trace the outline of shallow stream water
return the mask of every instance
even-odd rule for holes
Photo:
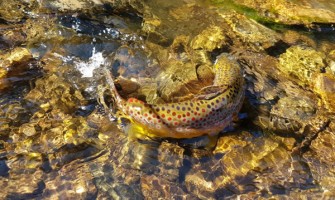
[[[65,0],[49,1],[2,0],[0,7],[0,199],[331,199],[335,198],[335,37],[335,3],[324,1],[239,1],[195,0],[173,1],[69,1]],[[167,102],[177,102],[190,97],[203,87],[208,86],[215,75],[210,68],[221,53],[234,57],[243,70],[246,83],[246,96],[238,118],[215,138],[205,136],[191,139],[149,138],[129,131],[127,119],[117,119],[114,102],[108,90],[101,93],[107,82],[100,69],[107,66],[118,78],[117,87],[124,98],[135,97],[152,104]],[[105,100],[107,108],[100,101]]]

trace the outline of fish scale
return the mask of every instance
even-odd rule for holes
[[[231,123],[234,115],[236,115],[241,107],[244,97],[244,81],[240,67],[234,62],[229,59],[225,56],[220,56],[213,67],[216,75],[214,81],[213,88],[219,91],[218,93],[200,94],[193,99],[181,102],[161,104],[148,104],[135,98],[129,98],[126,102],[118,93],[115,87],[113,79],[109,71],[106,68],[106,73],[107,81],[110,86],[113,96],[120,111],[130,118],[132,122],[140,126],[146,130],[147,134],[161,137],[184,138],[188,138],[195,137],[207,134],[212,135],[220,132]]]

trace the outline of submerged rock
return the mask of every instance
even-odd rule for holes
[[[285,53],[280,55],[279,60],[279,64],[278,66],[281,71],[290,76],[299,84],[303,86],[309,86],[313,85],[313,81],[317,75],[323,71],[326,67],[324,62],[325,56],[322,52],[317,51],[311,48],[299,46],[294,46],[287,49]]]
[[[288,25],[284,29],[271,25],[302,24],[307,27],[312,22],[332,23],[332,4],[328,2],[299,1],[218,1],[204,2],[196,1],[82,0],[58,0],[54,1],[9,1],[0,8],[1,28],[0,79],[7,86],[22,72],[24,77],[30,81],[22,90],[19,84],[13,84],[15,89],[0,93],[0,175],[1,199],[68,198],[126,199],[175,198],[180,199],[261,198],[333,198],[334,194],[334,112],[335,86],[334,44],[324,35],[306,34]],[[222,131],[218,137],[216,146],[204,148],[203,143],[216,143],[214,138],[183,140],[133,138],[120,131],[114,117],[108,109],[104,110],[95,100],[97,87],[103,84],[98,68],[106,63],[106,54],[114,58],[112,65],[117,87],[123,96],[139,98],[149,103],[158,103],[179,101],[190,98],[202,88],[213,84],[215,76],[211,67],[220,53],[230,54],[243,67],[248,88],[243,110],[245,118],[238,120],[234,126]],[[35,68],[37,63],[45,72],[36,80],[24,74],[30,68]],[[89,72],[90,77],[83,77],[83,71],[93,66],[95,70]],[[220,3],[230,6],[234,3],[237,12],[223,7]],[[22,5],[19,9],[6,10],[10,6]],[[110,96],[106,96],[106,103],[113,105]],[[256,21],[266,22],[267,27]]]
[[[15,81],[9,80],[13,77],[23,76],[24,72],[29,70],[30,66],[29,66],[32,61],[33,61],[33,57],[29,50],[26,48],[20,47],[18,47],[5,54],[0,55],[0,90],[5,88],[9,86],[11,82],[15,82]]]
[[[315,91],[320,95],[327,109],[331,111],[331,112],[335,112],[335,75],[327,74],[320,74],[315,78],[317,79],[313,79],[314,87]]]
[[[335,13],[334,11],[335,7],[332,2],[324,1],[315,1],[311,0],[303,1],[297,1],[273,0],[267,1],[265,2],[261,0],[251,1],[253,0],[239,0],[234,2],[234,3],[242,5],[246,8],[250,8],[254,9],[263,17],[274,22],[279,22],[285,24],[306,24],[308,25],[314,22],[319,23],[335,23]]]
[[[335,170],[334,172],[335,167],[334,163],[335,155],[335,145],[334,124],[335,123],[331,122],[330,127],[323,131],[319,133],[315,139],[311,142],[310,149],[305,153],[303,155],[307,162],[307,165],[310,167],[313,177],[317,182],[320,185],[324,188],[324,197],[331,198],[335,197],[335,189],[334,185],[335,179]]]
[[[36,1],[35,0],[31,1],[23,1],[17,0],[13,0],[11,1],[1,1],[0,4],[0,18],[6,21],[13,22],[20,22],[27,14],[26,12],[31,9],[34,4],[36,5]]]
[[[80,91],[72,89],[70,84],[64,81],[64,79],[54,74],[44,79],[41,79],[36,82],[36,87],[27,94],[26,99],[40,104],[41,108],[46,111],[53,109],[60,109],[64,113],[71,113],[75,111],[79,106],[85,104],[85,100]]]

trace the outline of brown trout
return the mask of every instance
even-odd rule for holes
[[[135,98],[124,99],[120,96],[115,87],[113,79],[109,70],[105,69],[106,78],[114,99],[120,111],[131,120],[131,122],[141,127],[144,134],[161,137],[180,138],[190,138],[208,134],[213,135],[217,134],[230,124],[233,120],[233,116],[237,114],[243,102],[244,96],[244,81],[241,69],[238,64],[229,59],[225,56],[220,56],[217,60],[213,67],[216,75],[213,86],[209,86],[205,88],[194,98],[190,100],[175,103],[157,104],[156,105],[148,104]]]

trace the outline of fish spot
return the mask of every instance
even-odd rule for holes
[[[176,112],[172,112],[172,115],[175,116],[176,114]]]

